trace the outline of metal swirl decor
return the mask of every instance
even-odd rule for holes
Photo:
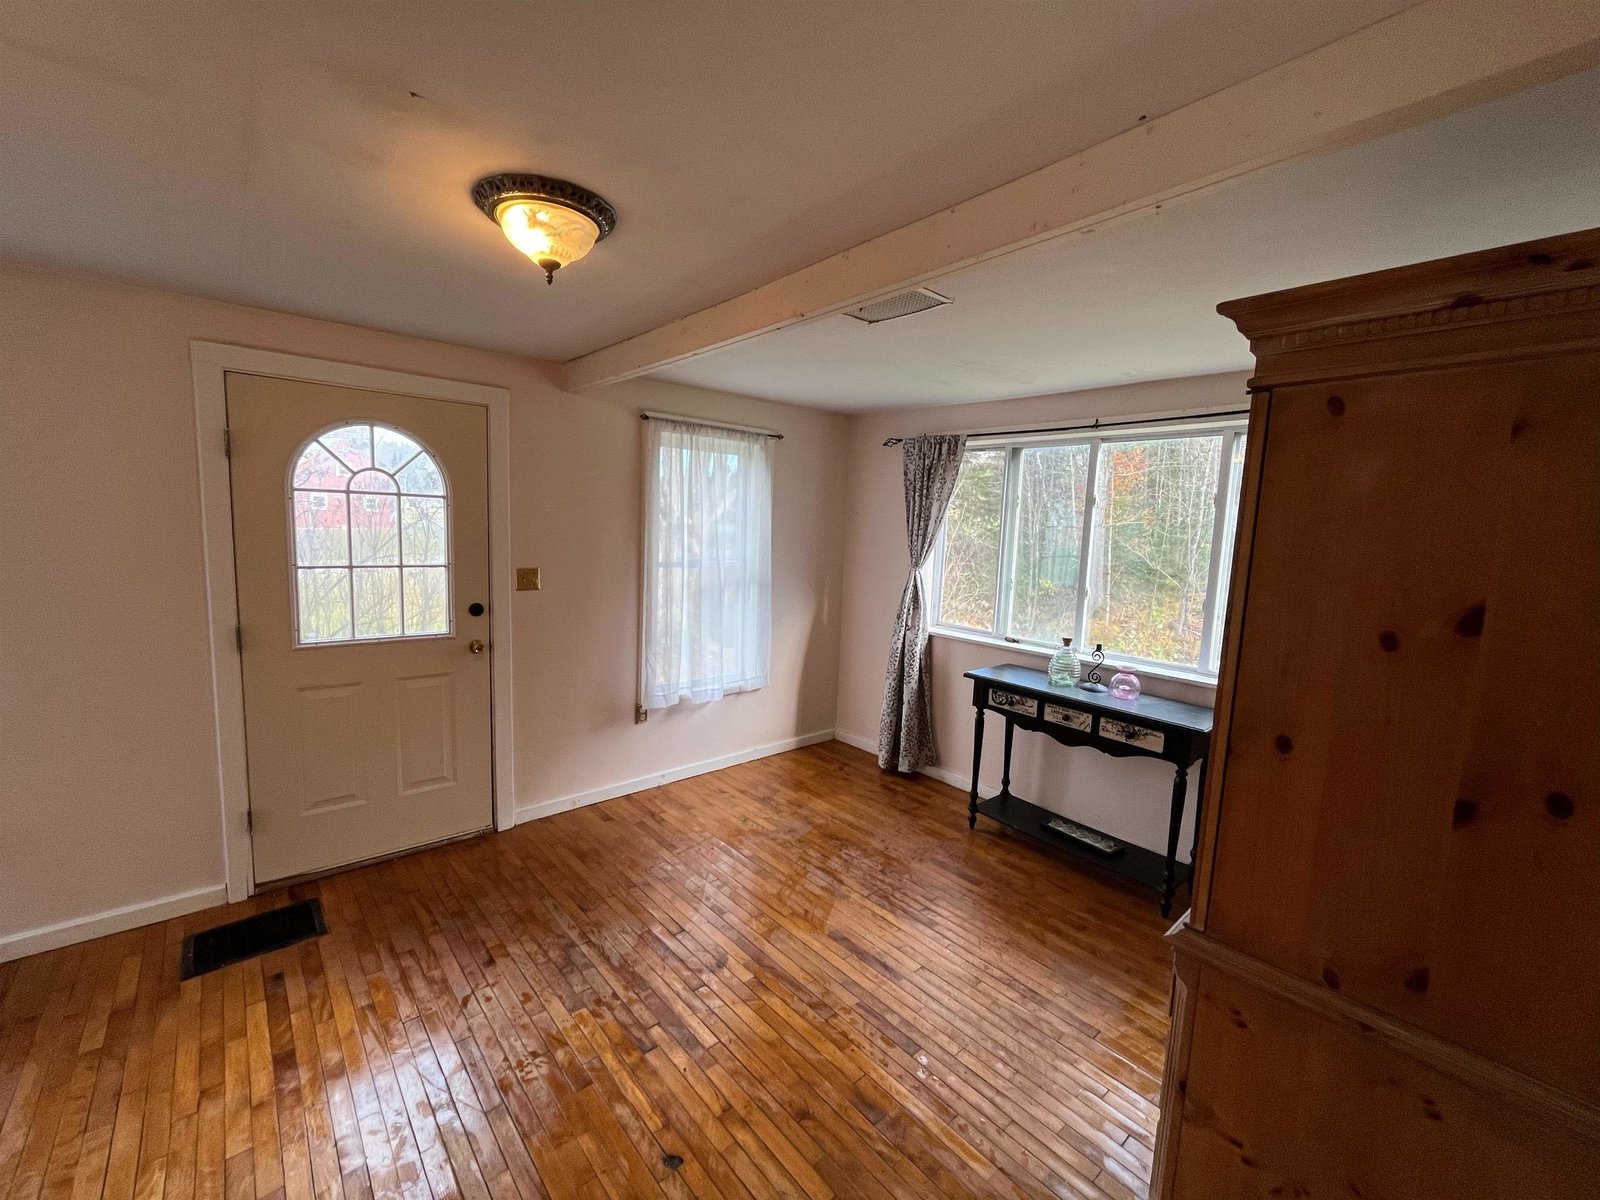
[[[1103,650],[1103,644],[1097,643],[1091,657],[1092,661],[1088,670],[1079,684],[1080,689],[1092,692],[1106,692],[1108,688],[1102,678],[1099,668],[1103,665],[1106,656]]]

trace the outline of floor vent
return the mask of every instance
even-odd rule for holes
[[[874,324],[907,316],[951,303],[951,299],[925,288],[918,288],[890,296],[853,309],[845,310],[845,315],[870,324]]]
[[[325,934],[327,930],[319,899],[311,899],[281,907],[188,936],[183,944],[180,978],[185,980]]]

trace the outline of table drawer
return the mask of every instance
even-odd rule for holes
[[[988,702],[991,707],[1019,715],[1036,718],[1039,714],[1040,703],[1037,699],[998,689],[990,689]]]
[[[1099,731],[1102,738],[1138,747],[1156,754],[1162,753],[1165,748],[1165,735],[1162,731],[1126,721],[1102,717]]]
[[[1089,713],[1059,705],[1047,704],[1044,711],[1044,720],[1048,723],[1059,725],[1086,733],[1091,731],[1093,719]]]

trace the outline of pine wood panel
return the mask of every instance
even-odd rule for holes
[[[1187,1088],[1177,1146],[1176,1198],[1354,1197],[1418,1200],[1517,1200],[1576,1196],[1574,1183],[1600,1174],[1600,1143],[1520,1114],[1517,1109],[1423,1065],[1333,1026],[1300,1007],[1210,967],[1201,967],[1193,989],[1193,1026],[1189,1033]]]
[[[1600,689],[1600,648],[1590,629],[1600,606],[1600,400],[1600,354],[1274,389],[1247,610],[1244,619],[1207,932],[1235,947],[1554,1083],[1600,1097],[1600,975],[1579,945],[1598,950],[1588,909],[1600,847]]]
[[[1180,983],[1166,1079],[1155,1188],[1163,1200],[1252,1196],[1487,1197],[1589,1195],[1600,1163],[1600,949],[1589,914],[1600,861],[1600,649],[1590,631],[1600,591],[1600,230],[1590,230],[1222,304],[1256,353],[1256,510],[1245,585],[1232,590],[1219,707],[1230,716],[1199,852],[1212,871],[1192,921],[1171,933]]]
[[[1080,873],[1000,831],[967,832],[961,793],[930,781],[881,776],[867,755],[831,742],[199,915],[0,966],[0,1197],[162,1198],[437,1197],[714,1197],[1143,1196],[1149,1176],[1168,995],[1161,923],[1146,899]],[[322,897],[329,935],[180,985],[175,968],[184,933],[309,894]]]

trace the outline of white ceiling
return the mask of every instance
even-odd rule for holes
[[[1278,0],[875,0],[871,3],[549,0],[538,3],[341,0],[9,0],[0,18],[0,255],[357,323],[562,360],[697,310],[1046,164],[1409,6],[1402,0],[1339,0],[1286,6]],[[467,190],[481,174],[526,169],[569,178],[605,193],[621,214],[616,234],[550,288],[470,203]],[[828,380],[757,387],[849,403]]]
[[[869,326],[840,314],[780,330],[657,372],[660,377],[730,391],[844,410],[986,400],[1242,369],[1252,365],[1245,341],[1214,309],[1220,300],[1600,225],[1600,72],[1589,72],[1341,152],[1258,172],[1229,187],[1080,235],[1066,235],[930,283],[955,303],[895,321]]]

